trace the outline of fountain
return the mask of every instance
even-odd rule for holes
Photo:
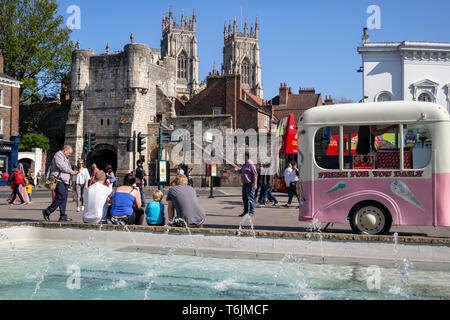
[[[1,228],[0,243],[0,262],[5,276],[0,277],[0,299],[87,299],[170,299],[230,299],[234,300],[263,299],[409,299],[448,299],[450,295],[450,254],[449,245],[418,244],[420,250],[400,242],[394,234],[394,255],[392,255],[392,242],[374,241],[375,237],[352,236],[355,240],[350,242],[339,240],[339,235],[323,234],[320,225],[315,222],[309,226],[309,230],[320,241],[320,245],[305,234],[286,234],[252,231],[253,237],[244,237],[238,232],[230,230],[192,230],[185,228],[158,228],[111,226],[68,225],[57,228],[47,225],[33,225]],[[67,267],[75,264],[80,269],[81,283],[80,289],[70,290],[66,287]],[[383,278],[380,289],[367,288],[367,271],[372,265],[377,265]],[[411,266],[418,264],[423,267],[425,258],[421,252],[430,252],[428,266],[423,269]],[[374,263],[374,255],[388,260],[390,250],[390,263]],[[235,239],[239,239],[239,246],[232,246]],[[12,245],[15,249],[16,255],[10,250]],[[248,221],[243,219],[241,227]]]

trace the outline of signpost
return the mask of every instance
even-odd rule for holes
[[[213,190],[214,182],[214,177],[217,177],[217,162],[213,161],[211,162],[210,175],[210,194],[209,198],[214,198]]]

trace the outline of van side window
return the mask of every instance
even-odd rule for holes
[[[325,127],[327,128],[322,128],[317,131],[314,140],[314,149],[315,159],[318,166],[324,169],[339,169],[339,127]]]
[[[428,166],[431,160],[432,150],[432,138],[430,130],[426,126],[422,124],[414,124],[410,125],[404,125],[404,137],[405,141],[404,144],[405,148],[411,155],[412,165],[412,169],[423,169]]]

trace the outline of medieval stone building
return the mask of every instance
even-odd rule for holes
[[[198,74],[199,61],[197,53],[196,20],[195,9],[193,15],[188,19],[182,12],[181,22],[178,26],[173,17],[172,7],[168,15],[164,14],[162,29],[163,38],[161,42],[161,52],[162,58],[169,57],[176,59],[176,78],[177,76],[176,89],[177,97],[185,101],[189,100],[199,87]]]
[[[231,22],[228,23],[228,29],[225,21],[224,34],[223,63],[222,68],[226,74],[237,74],[237,73],[241,74],[242,80],[242,89],[249,91],[260,98],[263,98],[263,89],[261,81],[260,47],[258,42],[259,38],[259,27],[258,18],[256,21],[255,26],[251,25],[251,28],[249,32],[247,20],[246,19],[243,32],[239,32],[237,27],[236,16],[233,23],[233,27],[231,27]]]
[[[167,127],[176,123],[175,105],[189,100],[206,88],[206,83],[199,85],[198,75],[199,61],[197,51],[197,20],[195,12],[189,17],[182,14],[180,24],[175,20],[171,7],[169,13],[164,14],[162,21],[162,37],[160,49],[151,48],[145,44],[135,43],[133,35],[122,51],[111,53],[107,44],[105,53],[99,54],[91,50],[80,49],[80,42],[73,53],[71,76],[72,102],[66,125],[65,143],[74,147],[72,161],[86,157],[88,165],[95,163],[102,169],[107,163],[112,165],[118,176],[122,176],[134,168],[134,162],[141,155],[127,151],[127,142],[136,134],[156,133],[160,124]],[[238,32],[235,18],[233,29],[229,28],[225,30],[224,45],[224,60],[223,69],[226,74],[240,74],[242,80],[242,88],[251,95],[262,98],[261,71],[258,40],[259,34],[258,20],[249,32],[246,22],[243,32]],[[146,138],[148,148],[143,154],[150,165],[156,161],[157,149],[156,138]],[[85,135],[89,132],[96,133],[96,144],[94,150],[85,153],[84,148]]]

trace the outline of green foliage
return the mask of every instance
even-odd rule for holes
[[[26,134],[21,137],[21,139],[19,147],[19,151],[22,152],[30,151],[34,148],[40,148],[47,151],[50,147],[50,140],[45,135],[41,134],[36,134],[32,133],[34,134]]]
[[[5,73],[23,82],[21,89],[21,101],[36,100],[38,93],[50,95],[50,91],[55,92],[55,88],[59,88],[61,81],[69,71],[71,63],[71,55],[73,44],[69,37],[71,30],[64,25],[64,19],[61,15],[57,15],[58,6],[54,0],[0,0],[0,46],[2,50],[5,62]]]

